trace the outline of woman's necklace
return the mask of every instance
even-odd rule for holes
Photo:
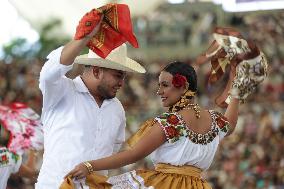
[[[199,119],[201,117],[200,114],[200,106],[197,104],[187,104],[183,109],[191,110],[189,109],[191,109],[195,111],[196,118]]]
[[[200,106],[197,104],[191,103],[193,96],[194,98],[195,92],[188,90],[183,94],[185,95],[182,95],[180,100],[178,101],[172,106],[169,109],[170,112],[176,112],[185,109],[191,109],[195,111],[195,114],[198,120],[201,116],[200,115]]]

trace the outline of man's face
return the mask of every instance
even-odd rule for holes
[[[103,68],[103,75],[100,83],[97,88],[97,89],[101,96],[105,99],[110,99],[115,97],[117,93],[117,91],[121,88],[124,83],[124,81],[126,74],[125,72],[117,70]]]

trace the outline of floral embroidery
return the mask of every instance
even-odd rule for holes
[[[9,162],[7,156],[7,154],[3,154],[5,155],[1,155],[0,160],[1,164],[3,165],[7,165]]]
[[[2,156],[1,159],[3,161],[7,161],[7,155],[6,154]]]
[[[168,116],[167,119],[167,120],[170,124],[177,125],[177,124],[179,121],[178,117],[175,115],[172,114]]]
[[[164,131],[166,135],[167,139],[169,143],[172,143],[178,140],[180,136],[183,136],[183,127],[181,122],[178,116],[173,113],[166,112],[159,116],[154,119],[157,120],[160,124]]]
[[[213,141],[220,131],[227,133],[229,130],[229,123],[226,118],[221,113],[210,110],[209,111],[213,121],[211,125],[211,130],[204,134],[196,133],[187,127],[185,122],[179,114],[175,113],[171,113],[167,112],[162,114],[162,115],[155,118],[160,124],[164,131],[166,135],[167,139],[169,143],[173,143],[177,141],[181,137],[186,137],[194,143],[196,144],[200,144],[205,145]]]
[[[221,114],[222,113],[217,112],[215,113],[219,116],[216,118],[217,125],[220,129],[222,131],[226,133],[228,132],[229,128],[229,123],[226,117]]]
[[[170,139],[172,139],[179,136],[179,132],[177,131],[175,127],[171,126],[167,127],[165,127],[166,132],[168,135]]]
[[[145,187],[145,182],[143,178],[144,177],[139,176],[135,170],[134,171],[128,172],[117,176],[113,176],[108,178],[107,183],[108,183],[112,184],[112,188],[115,189],[122,189],[120,188],[130,189],[134,187],[132,186],[137,186],[134,188],[145,189],[155,189],[151,186],[147,187],[146,185]]]
[[[218,117],[216,118],[217,124],[219,127],[219,128],[223,128],[225,125],[225,121],[220,117]]]
[[[0,168],[4,166],[7,166],[14,163],[15,165],[18,162],[19,158],[19,156],[18,155],[11,152],[5,147],[1,147],[3,148],[0,148]]]

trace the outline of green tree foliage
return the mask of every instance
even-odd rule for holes
[[[54,32],[54,30],[59,29],[62,24],[61,20],[57,19],[54,19],[49,22],[43,25],[41,29],[39,31],[39,40],[32,44],[28,43],[26,39],[22,38],[16,38],[12,40],[8,43],[3,46],[3,58],[6,63],[9,63],[13,61],[23,60],[28,59],[34,57],[41,59],[43,59],[47,56],[49,52],[67,42],[67,41],[71,39],[67,36],[59,35]]]
[[[54,49],[64,44],[71,39],[67,36],[59,35],[54,32],[55,29],[61,28],[62,23],[61,20],[57,19],[54,19],[42,27],[42,28],[39,33],[40,36],[38,41],[36,45],[38,45],[39,49],[37,53],[36,52],[36,56],[40,58],[44,58]]]

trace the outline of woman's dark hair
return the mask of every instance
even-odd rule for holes
[[[182,75],[186,77],[189,84],[189,90],[196,92],[197,90],[197,77],[196,73],[194,69],[191,65],[182,62],[176,61],[167,65],[162,71],[165,71],[173,75],[178,74]]]

